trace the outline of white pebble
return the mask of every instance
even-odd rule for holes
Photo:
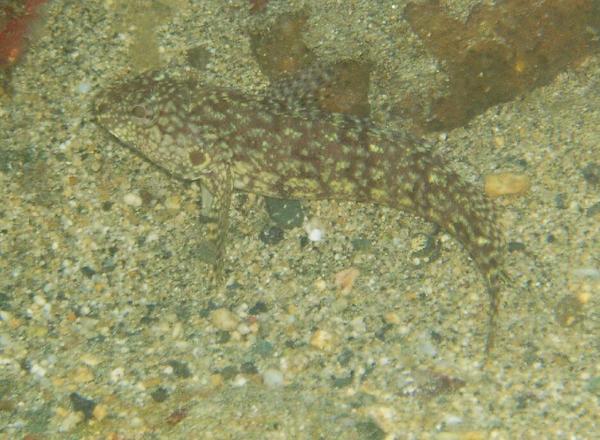
[[[123,198],[124,203],[127,205],[134,207],[140,207],[142,204],[142,200],[140,196],[134,193],[127,193]]]
[[[35,295],[34,298],[34,303],[38,305],[39,306],[44,306],[46,303],[46,301],[44,297],[39,295]]]
[[[312,218],[304,224],[304,228],[308,236],[309,240],[314,242],[323,241],[325,234],[325,229],[321,221],[317,218]]]
[[[284,377],[282,372],[278,370],[270,368],[264,371],[262,375],[263,381],[266,386],[271,388],[275,388],[280,387],[284,385]]]
[[[248,381],[243,375],[239,374],[232,380],[232,385],[235,387],[242,387],[246,385]]]
[[[77,87],[78,92],[83,94],[87,94],[91,90],[92,86],[90,82],[84,81],[80,83],[79,83]]]
[[[459,416],[450,414],[445,416],[444,421],[446,425],[450,426],[454,426],[459,425],[463,423],[463,419]]]
[[[113,369],[110,373],[110,379],[112,383],[116,383],[124,377],[124,369],[121,367],[120,367]]]
[[[597,268],[591,267],[581,267],[573,270],[573,274],[577,277],[584,278],[600,278],[600,272]]]
[[[46,374],[47,370],[38,364],[34,363],[31,367],[30,372],[39,379],[43,378]]]

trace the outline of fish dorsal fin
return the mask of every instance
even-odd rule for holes
[[[354,115],[360,117],[369,117],[369,108],[367,96],[368,92],[368,80],[370,65],[350,60],[332,63],[316,62],[305,68],[289,74],[282,75],[272,81],[263,99],[267,101],[279,111],[289,113],[293,113],[308,117],[321,117],[328,113],[342,113]],[[339,106],[339,96],[350,98],[344,100]]]

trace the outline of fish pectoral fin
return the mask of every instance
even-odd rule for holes
[[[213,221],[208,224],[207,237],[202,246],[206,257],[203,260],[212,264],[214,269],[212,279],[217,284],[222,283],[224,275],[225,244],[226,242],[229,223],[229,213],[233,189],[233,179],[231,169],[228,163],[216,164],[211,171],[210,178],[202,180],[203,188],[203,203],[205,195],[210,199],[210,204],[203,204],[202,216]]]

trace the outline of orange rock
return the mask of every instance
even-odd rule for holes
[[[600,46],[594,30],[600,26],[600,6],[596,0],[508,0],[493,2],[482,2],[473,8],[465,22],[453,17],[440,0],[421,0],[408,3],[403,14],[413,30],[436,58],[443,61],[448,78],[445,89],[431,90],[426,98],[429,103],[421,108],[415,108],[413,118],[425,131],[448,130],[465,124],[472,118],[495,104],[509,101],[540,86],[550,83],[562,71],[578,65],[590,55],[597,52]]]
[[[492,198],[504,195],[524,194],[530,188],[530,181],[527,175],[506,172],[500,173],[492,174],[485,176],[484,185],[485,193]]]
[[[347,294],[352,290],[354,283],[360,272],[355,268],[352,267],[341,271],[335,274],[335,284],[338,289],[340,289],[343,294]]]

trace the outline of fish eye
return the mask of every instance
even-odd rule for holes
[[[134,121],[139,124],[147,127],[152,125],[155,121],[155,115],[153,109],[147,106],[143,105],[136,105],[130,109],[130,115]]]

